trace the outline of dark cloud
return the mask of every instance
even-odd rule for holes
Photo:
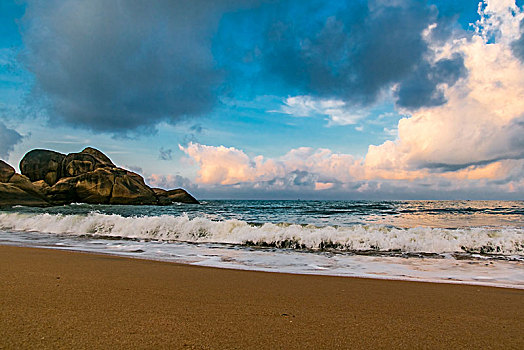
[[[499,158],[495,159],[492,159],[474,162],[461,163],[457,164],[439,163],[424,163],[419,166],[419,168],[425,168],[433,170],[437,173],[448,172],[453,172],[461,170],[467,168],[471,166],[476,166],[480,167],[508,158]]]
[[[197,123],[189,127],[187,134],[184,137],[181,143],[181,144],[185,146],[192,142],[193,143],[199,143],[198,136],[203,133],[204,129],[204,128],[201,124]]]
[[[397,101],[397,105],[401,107],[413,108],[424,107],[437,106],[446,102],[443,89],[440,84],[444,84],[451,86],[455,84],[458,79],[466,76],[468,70],[465,68],[463,56],[456,55],[448,59],[442,59],[433,64],[423,61],[417,66],[414,72],[401,81],[396,92]]]
[[[191,131],[195,133],[202,133],[203,129],[204,129],[201,124],[196,124],[192,125],[189,129]]]
[[[514,158],[524,158],[524,115],[511,121],[509,125],[505,127],[506,134],[509,138],[509,150],[513,152]]]
[[[401,105],[413,107],[441,104],[445,102],[444,95],[436,88],[439,83],[454,84],[458,78],[467,74],[461,57],[456,57],[431,64],[427,61],[433,55],[422,33],[432,23],[438,23],[431,36],[442,39],[451,33],[448,17],[439,17],[437,9],[420,1],[403,0],[392,2],[379,1],[359,2],[347,2],[347,6],[341,9],[324,21],[323,25],[312,31],[315,25],[302,25],[296,16],[286,20],[275,21],[268,30],[264,58],[264,65],[269,72],[277,76],[290,85],[299,88],[300,93],[316,95],[322,97],[334,97],[362,105],[372,104],[383,89],[399,83]],[[421,94],[418,99],[413,95],[419,87]]]
[[[159,151],[159,159],[162,160],[172,160],[172,156],[173,150],[171,149],[164,149],[162,146]]]
[[[22,24],[23,39],[27,49],[23,59],[36,80],[36,93],[41,93],[48,105],[51,122],[65,122],[72,125],[114,133],[152,130],[159,121],[173,122],[184,116],[193,116],[208,112],[213,107],[216,97],[216,89],[222,79],[222,73],[216,69],[211,50],[211,40],[222,14],[226,11],[240,8],[254,1],[221,0],[217,1],[193,0],[124,1],[110,0],[29,0]]]
[[[23,136],[19,134],[16,130],[8,128],[4,123],[0,121],[0,157],[6,159],[11,151],[13,151],[15,145],[19,143],[23,140]]]
[[[513,54],[523,62],[524,62],[524,21],[523,19],[520,23],[520,30],[521,34],[519,38],[512,43],[512,48]]]
[[[439,104],[445,100],[436,85],[451,76],[439,72],[440,66],[426,61],[432,54],[422,34],[430,23],[440,23],[432,33],[435,40],[448,37],[455,28],[452,14],[440,15],[436,6],[417,0],[323,1],[219,0],[215,1],[197,0],[120,1],[114,0],[27,0],[26,13],[21,23],[22,35],[26,50],[22,56],[25,64],[35,77],[35,94],[47,109],[51,123],[62,123],[117,134],[151,132],[160,121],[172,123],[185,117],[192,117],[210,112],[220,96],[255,85],[263,88],[268,80],[285,82],[284,95],[296,93],[338,98],[356,104],[365,105],[373,103],[381,91],[398,83],[400,104],[414,107]],[[419,99],[412,97],[416,87],[421,87]],[[219,35],[219,27],[227,28],[228,35]],[[237,15],[224,21],[226,14]],[[250,71],[249,80],[241,74]],[[422,82],[412,81],[422,75]]]

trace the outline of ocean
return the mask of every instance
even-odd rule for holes
[[[0,244],[90,252],[215,267],[290,273],[364,277],[373,278],[485,285],[524,289],[524,201],[288,201],[208,200],[199,205],[182,204],[169,206],[125,206],[77,204],[47,208],[14,207],[0,210]]]

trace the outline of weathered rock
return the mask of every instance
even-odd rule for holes
[[[145,184],[140,176],[134,173],[118,168],[100,168],[93,171],[74,177],[61,178],[56,184],[47,191],[47,195],[50,201],[55,204],[60,204],[76,202],[95,204],[149,204],[156,205],[158,201],[152,190]]]
[[[15,172],[14,168],[5,162],[1,160],[0,161],[0,182],[2,183],[9,182],[9,180],[15,173]]]
[[[89,154],[95,157],[100,163],[104,164],[104,166],[109,167],[116,167],[113,163],[105,154],[100,151],[96,149],[91,147],[86,148],[80,153],[84,153]]]
[[[96,204],[168,205],[174,202],[193,203],[199,203],[196,199],[182,189],[167,191],[155,188],[155,191],[145,184],[143,177],[133,172],[115,166],[108,157],[101,152],[88,146],[82,152],[65,155],[56,152],[44,150],[34,150],[26,154],[20,163],[20,167],[24,175],[16,174],[13,168],[4,162],[0,162],[0,180],[6,179],[9,181],[4,188],[6,196],[0,190],[0,205],[22,204],[27,205],[58,205],[78,202]],[[17,194],[21,197],[20,203],[15,200]]]
[[[62,178],[55,184],[47,190],[46,195],[46,199],[51,203],[55,205],[69,204],[70,203],[77,202],[76,192],[75,188],[76,180],[75,178]]]
[[[157,198],[151,188],[148,187],[144,182],[142,177],[135,173],[121,169],[115,171],[116,167],[113,172],[116,172],[115,181],[110,201],[110,204],[136,204],[134,205],[143,204],[154,205],[158,204]]]
[[[153,188],[153,190],[157,196],[159,200],[159,205],[166,205],[178,202],[180,203],[193,204],[199,204],[199,201],[197,200],[185,190],[181,189],[166,190],[158,188]]]
[[[111,197],[112,189],[114,181],[114,177],[108,169],[101,168],[75,177],[66,177],[61,179],[53,186],[47,190],[47,198],[54,204],[65,204],[75,202],[94,204],[108,204]]]
[[[42,195],[39,190],[39,189],[35,187],[28,177],[19,174],[15,174],[10,178],[9,183],[21,189],[26,192],[33,194],[39,197],[42,197]]]
[[[158,204],[163,206],[172,204],[172,202],[167,196],[167,190],[162,189],[158,188],[152,188],[153,191],[157,197],[158,201]]]
[[[10,183],[0,183],[0,206],[22,205],[29,206],[48,206],[49,203],[37,195],[25,191]]]
[[[105,168],[100,168],[93,171],[79,176],[75,178],[75,189],[78,200],[83,203],[98,204],[108,204],[111,198],[115,176],[111,171]]]
[[[20,163],[20,170],[22,174],[26,176],[32,181],[44,180],[48,185],[54,185],[61,177],[62,162],[66,156],[57,152],[46,150],[37,149],[29,152],[24,156]]]
[[[73,177],[81,175],[86,173],[91,172],[98,168],[105,167],[105,165],[95,157],[93,155],[86,153],[71,153],[66,156],[62,162],[62,169],[61,171],[62,177]]]
[[[1,181],[0,192],[0,206],[11,205],[47,206],[48,203],[40,192],[39,189],[32,184],[28,177],[16,173],[12,167],[3,161],[0,161],[0,172],[1,180],[7,180],[5,181]]]
[[[32,183],[35,188],[42,196],[46,196],[48,191],[49,191],[50,187],[44,180],[41,180],[33,182]]]

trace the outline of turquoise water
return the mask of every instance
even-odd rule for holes
[[[180,215],[185,213],[191,218],[201,216],[215,220],[235,219],[253,223],[283,223],[348,226],[358,224],[381,224],[400,227],[414,227],[421,226],[451,228],[482,226],[524,228],[524,201],[290,201],[209,200],[211,201],[202,201],[202,205],[145,206],[87,205],[83,204],[46,208],[16,207],[5,211],[24,213],[43,213],[73,215],[83,215],[95,211],[106,214],[115,214],[127,217],[136,216]]]

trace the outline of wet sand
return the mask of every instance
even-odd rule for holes
[[[335,277],[295,275],[219,269],[65,251],[0,246],[0,349],[41,348],[154,348],[189,349],[247,349],[422,348],[485,348],[524,349],[524,290],[457,285]]]

